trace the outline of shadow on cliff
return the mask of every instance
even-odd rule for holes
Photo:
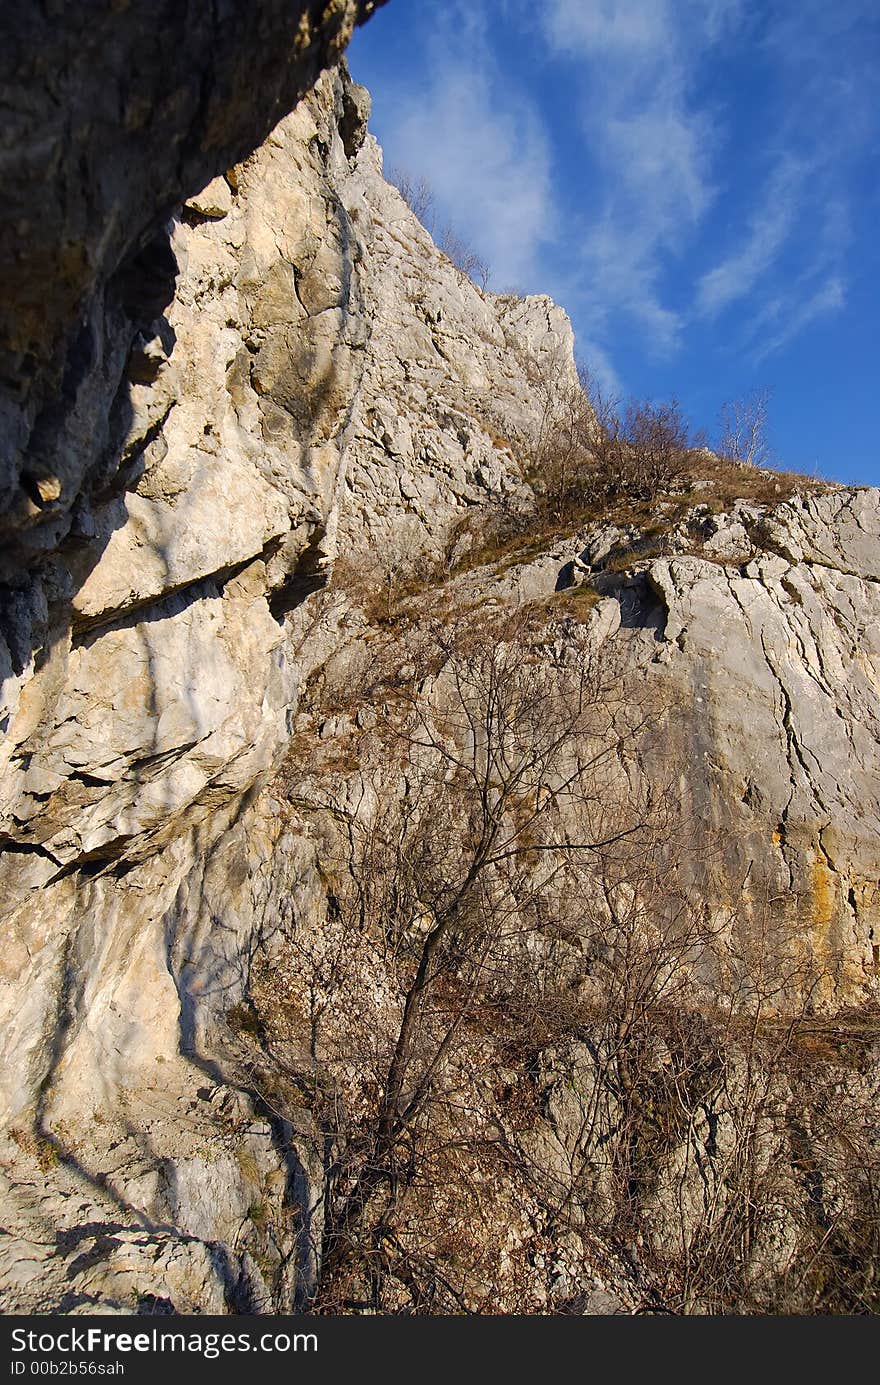
[[[208,782],[207,811],[222,809],[223,824],[183,878],[176,902],[164,918],[166,964],[179,996],[179,1054],[213,1083],[242,1094],[269,1133],[285,1183],[282,1216],[264,1230],[278,1250],[278,1302],[293,1280],[302,1303],[315,1267],[309,1178],[295,1148],[296,1131],[250,1059],[224,1026],[227,1013],[247,995],[250,963],[259,935],[244,936],[209,883],[220,855],[253,798],[225,785],[212,800]],[[30,642],[19,640],[17,672],[25,672],[35,648],[42,668],[51,660],[53,645],[74,635],[74,645],[86,651],[110,632],[128,637],[133,679],[143,670],[147,687],[138,713],[150,728],[151,744],[119,746],[128,762],[124,778],[137,785],[156,781],[151,806],[163,824],[181,810],[160,778],[169,754],[181,756],[203,736],[195,666],[168,670],[169,649],[153,636],[155,623],[217,593],[242,565],[173,588],[170,535],[153,549],[166,577],[156,597],[75,623],[71,589],[56,594],[46,627]],[[80,589],[101,559],[113,530],[87,533],[90,511],[120,499],[143,475],[145,453],[160,432],[164,418],[141,437],[135,450],[125,450],[134,417],[132,387],[151,383],[138,337],[164,334],[156,315],[173,298],[175,264],[154,247],[146,262],[123,270],[106,294],[118,341],[116,390],[108,407],[112,439],[92,468],[88,491],[71,520],[71,532],[58,549]],[[96,906],[83,898],[78,900],[60,961],[62,975],[48,1032],[49,1052],[37,1103],[35,1129],[55,1160],[147,1233],[197,1240],[175,1225],[176,1167],[163,1139],[150,1130],[149,1120],[126,1119],[111,1094],[107,1107],[111,1120],[146,1166],[158,1172],[167,1194],[164,1218],[158,1222],[125,1198],[112,1174],[97,1173],[102,1158],[92,1140],[89,1154],[78,1153],[78,1140],[54,1125],[51,1109],[67,1052],[78,1029],[92,1020],[94,1008],[82,989],[82,947],[88,943],[89,912]],[[284,411],[295,432],[334,437],[350,424],[357,396],[333,349],[326,362],[315,355],[299,363],[308,378],[305,415]],[[76,875],[78,889],[105,875],[118,881],[133,865],[161,849],[162,834],[133,826],[132,837],[116,835],[65,864],[58,874]],[[286,582],[273,593],[269,609],[278,622],[322,582],[323,524],[319,523]],[[248,1313],[258,1307],[235,1250],[214,1242],[211,1249],[220,1259],[231,1306]],[[327,481],[313,464],[309,443],[302,441],[297,452],[307,488],[321,497]],[[49,706],[38,729],[19,748],[19,755],[38,756],[56,722]],[[84,810],[110,787],[102,779],[91,782],[88,767],[70,778],[82,781]],[[44,421],[44,435],[62,435],[77,407],[77,388],[72,389],[67,416]],[[354,293],[353,250],[343,233],[346,301]],[[159,728],[164,712],[172,711],[183,738],[171,744]],[[111,761],[116,726],[108,727],[104,750]],[[15,845],[30,848],[26,826]],[[126,520],[123,506],[116,506],[117,527]],[[195,644],[184,652],[198,655]]]
[[[186,1230],[186,1215],[175,1215],[180,1190],[176,1163],[181,1156],[169,1152],[168,1123],[173,1116],[177,1143],[190,1121],[196,1144],[188,1158],[199,1159],[200,1139],[213,1147],[219,1136],[233,1153],[254,1130],[253,1123],[221,1133],[222,1120],[207,1106],[203,1115],[187,1110],[186,1099],[209,1100],[210,1090],[167,1090],[180,1111],[163,1110],[158,1124],[151,1123],[148,1087],[142,1089],[141,1119],[124,1116],[114,1088],[97,1120],[113,1139],[102,1154],[93,1144],[90,1155],[78,1153],[79,1139],[54,1121],[51,1109],[70,1044],[90,1012],[83,990],[81,949],[94,941],[80,935],[83,921],[101,905],[98,897],[83,897],[77,910],[78,920],[65,941],[53,1020],[49,1026],[50,1050],[36,1105],[34,1127],[41,1147],[80,1184],[93,1190],[97,1205],[87,1222],[58,1232],[59,1252],[68,1256],[81,1242],[94,1238],[96,1247],[83,1251],[93,1264],[113,1249],[115,1233],[139,1227],[148,1235],[208,1247],[231,1311],[243,1313],[290,1309],[294,1292],[308,1282],[312,1256],[306,1224],[309,1204],[307,1175],[294,1149],[293,1128],[265,1094],[241,1053],[224,1044],[224,1018],[247,991],[250,961],[261,937],[243,937],[231,909],[228,916],[217,908],[229,867],[221,857],[241,827],[256,788],[237,802],[227,815],[222,831],[204,851],[200,840],[193,841],[198,868],[182,880],[173,903],[156,926],[162,929],[166,967],[179,996],[177,1052],[212,1084],[242,1095],[256,1119],[263,1122],[284,1178],[283,1217],[256,1229],[273,1243],[278,1260],[268,1302],[237,1246],[247,1218],[235,1237],[203,1237]],[[123,1168],[154,1170],[159,1176],[159,1197],[165,1204],[165,1215],[150,1214],[123,1194],[113,1172],[102,1172],[99,1165],[116,1150],[115,1168],[127,1144]],[[119,1216],[96,1221],[102,1207],[116,1208]],[[290,1218],[290,1244],[285,1246],[286,1219]],[[207,1127],[216,1129],[209,1141]]]
[[[259,789],[257,785],[239,800],[225,829],[199,857],[198,877],[192,874],[180,885],[177,902],[165,917],[167,966],[178,990],[180,1052],[214,1083],[242,1095],[257,1117],[264,1122],[286,1181],[281,1205],[293,1233],[293,1246],[285,1251],[270,1220],[264,1230],[271,1238],[279,1258],[273,1291],[283,1310],[302,1309],[314,1275],[314,1240],[310,1226],[312,1207],[309,1177],[295,1146],[295,1128],[282,1110],[284,1104],[262,1079],[253,1055],[247,1052],[230,1027],[230,1013],[248,999],[252,959],[265,940],[263,926],[244,931],[236,925],[234,905],[226,881],[240,886],[247,877],[247,864],[241,855],[231,863],[222,857],[236,848],[235,838]],[[266,1053],[267,1068],[274,1071],[274,1060]],[[287,1226],[277,1227],[283,1239]],[[195,932],[185,921],[195,922]]]
[[[124,506],[113,506],[143,475],[145,454],[161,427],[161,421],[132,443],[130,436],[135,418],[132,396],[133,385],[149,383],[142,347],[150,337],[160,337],[168,355],[174,348],[174,334],[163,315],[175,293],[177,266],[167,227],[125,262],[111,278],[70,341],[59,390],[37,415],[28,442],[20,482],[20,509],[29,508],[31,523],[6,535],[0,596],[0,730],[14,733],[15,708],[7,703],[6,689],[33,668],[30,681],[51,663],[56,646],[68,643],[77,624],[75,597],[99,562],[113,532],[126,521]],[[14,760],[39,752],[41,736],[51,731],[52,706],[47,705],[38,726],[16,747]],[[94,455],[73,495],[64,493],[71,487],[65,457],[90,451]],[[22,838],[0,831],[0,846]]]
[[[92,406],[107,411],[109,441],[100,451],[68,516],[55,521],[70,526],[52,558],[39,561],[16,581],[0,586],[0,631],[9,652],[8,668],[0,665],[0,673],[17,677],[33,666],[32,679],[48,666],[59,641],[87,648],[111,629],[136,632],[147,682],[145,717],[152,730],[152,744],[140,747],[130,775],[134,782],[146,782],[163,757],[158,727],[162,712],[162,686],[149,626],[169,614],[166,591],[142,607],[111,613],[106,620],[76,622],[75,597],[99,562],[114,531],[126,522],[125,507],[111,505],[135,485],[144,471],[144,455],[157,436],[165,419],[146,431],[131,450],[126,446],[134,418],[132,388],[151,383],[140,350],[144,339],[160,336],[168,357],[174,345],[174,333],[162,315],[174,295],[177,268],[167,231],[148,245],[109,282],[104,298],[105,331],[115,345],[115,388]],[[33,1128],[49,1158],[95,1192],[98,1204],[117,1208],[122,1220],[91,1222],[59,1232],[59,1252],[66,1255],[85,1239],[99,1237],[95,1249],[85,1255],[101,1259],[115,1232],[137,1226],[149,1234],[202,1243],[169,1220],[156,1220],[121,1194],[111,1176],[89,1167],[76,1152],[76,1141],[52,1129],[49,1106],[71,1038],[87,1015],[88,1003],[81,993],[77,953],[80,929],[89,909],[75,908],[76,917],[61,946],[53,1014],[46,1026],[48,1052],[36,1098]],[[81,332],[58,400],[39,417],[31,440],[38,456],[62,445],[77,425],[81,391],[89,387],[89,372],[100,366]],[[209,1245],[233,1312],[255,1312],[261,1307],[236,1255],[218,1241]],[[123,876],[132,865],[120,857],[127,839],[118,837],[94,852],[87,852],[59,870],[58,876],[76,874],[87,887],[97,875]],[[174,1166],[144,1128],[122,1120],[123,1139],[131,1140],[146,1165],[162,1172],[173,1197]],[[181,988],[181,1053],[217,1081],[225,1081],[216,1063],[197,1054],[191,1042],[186,988]],[[38,755],[55,722],[53,705],[47,706],[40,724],[19,746],[12,762]],[[37,582],[50,588],[42,622],[35,622],[27,588]],[[171,596],[181,612],[205,594],[205,583],[197,583],[188,591]],[[0,830],[0,854],[6,845],[18,848],[13,863],[32,847],[26,836],[8,837]],[[41,498],[34,476],[48,470],[38,459],[35,471],[25,470],[21,484],[29,496]],[[199,711],[189,683],[175,701],[188,703],[189,719],[197,727]],[[170,563],[162,546],[155,553],[170,580]],[[102,528],[92,520],[93,511],[116,519]],[[69,580],[58,580],[59,567]]]

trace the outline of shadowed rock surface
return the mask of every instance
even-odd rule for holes
[[[2,577],[9,578],[69,532],[77,504],[88,506],[91,489],[111,483],[117,466],[115,417],[125,406],[124,368],[134,330],[150,325],[172,298],[176,267],[164,225],[183,199],[250,152],[342,52],[355,25],[376,9],[376,0],[327,0],[323,3],[230,0],[220,5],[135,3],[39,4],[28,1],[8,8],[1,25],[0,86],[4,108],[2,160],[7,191],[0,226],[0,527],[3,540]]]
[[[118,341],[125,375],[116,409],[97,396],[73,455],[84,476],[103,453],[102,408],[116,429],[119,467],[103,489],[86,487],[74,506],[78,527],[34,528],[40,558],[8,584],[3,598],[3,865],[8,930],[2,996],[10,1226],[46,1224],[27,1252],[14,1236],[3,1245],[10,1301],[39,1310],[131,1302],[132,1287],[178,1306],[286,1307],[309,1287],[312,1252],[300,1224],[318,1173],[315,1151],[254,1087],[250,1056],[231,1036],[225,1019],[247,988],[248,956],[277,926],[270,859],[278,826],[250,819],[251,791],[287,750],[300,683],[328,651],[335,632],[312,631],[305,598],[324,581],[338,549],[342,497],[364,482],[369,498],[346,519],[345,549],[366,554],[376,532],[412,523],[417,546],[437,545],[457,510],[521,484],[508,446],[500,455],[481,407],[502,370],[519,419],[529,417],[529,385],[521,368],[504,367],[506,302],[486,306],[478,290],[437,252],[396,192],[384,185],[372,144],[363,176],[355,172],[369,108],[367,95],[344,75],[328,74],[255,154],[190,198],[169,230],[173,264],[159,313],[131,340],[135,324],[126,317]],[[425,325],[410,286],[372,283],[358,217],[370,234],[404,235],[419,250],[418,283],[435,278],[464,338],[475,309],[486,319],[479,378],[466,360],[421,365]],[[408,474],[430,488],[422,505],[412,503],[414,481],[397,480],[379,421],[398,379],[412,368],[431,384],[433,416],[417,416],[425,388],[414,402]],[[567,319],[545,299],[517,309],[549,352],[572,348]],[[88,1258],[58,1259],[55,1231],[107,1223],[119,1231]],[[399,344],[385,306],[408,324]],[[193,1252],[174,1249],[180,1236],[199,1241]]]

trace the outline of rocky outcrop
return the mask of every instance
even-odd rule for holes
[[[339,189],[363,244],[365,303],[372,330],[357,420],[347,457],[342,527],[347,542],[358,549],[407,545],[418,550],[444,543],[455,516],[474,504],[514,500],[521,491],[528,444],[546,406],[541,391],[540,362],[556,374],[575,380],[573,333],[566,314],[546,297],[520,299],[485,293],[441,254],[395,188],[383,180],[380,150],[371,136]]]
[[[686,541],[672,537],[668,555],[638,560],[638,544],[626,579],[596,572],[597,585],[620,601],[622,625],[641,628],[665,698],[682,710],[680,794],[724,837],[723,863],[712,869],[708,892],[748,910],[752,929],[769,910],[785,915],[818,965],[817,1001],[837,1005],[871,992],[880,955],[880,760],[880,588],[877,581],[880,495],[876,489],[840,490],[801,496],[774,508],[743,503],[718,516],[697,510],[682,527]]]
[[[672,506],[665,525],[593,524],[526,557],[512,554],[405,594],[378,627],[358,618],[344,589],[319,597],[337,633],[301,704],[294,752],[259,808],[281,825],[273,896],[288,899],[288,911],[255,963],[249,991],[252,1043],[290,1075],[323,1121],[331,1092],[337,1151],[368,1141],[371,1082],[382,1096],[405,986],[432,918],[423,890],[433,863],[446,883],[465,877],[474,820],[466,793],[439,789],[493,732],[486,707],[459,701],[467,651],[489,638],[499,707],[516,716],[509,671],[521,665],[547,681],[536,703],[553,722],[552,688],[563,670],[588,703],[604,693],[611,757],[585,737],[579,752],[597,767],[591,782],[594,833],[612,842],[639,823],[647,842],[598,863],[592,884],[571,870],[560,898],[539,888],[547,857],[534,857],[534,876],[484,881],[493,945],[482,965],[469,971],[467,922],[432,1003],[453,1029],[436,1101],[405,1134],[412,1183],[378,1215],[390,1241],[377,1311],[406,1311],[422,1291],[475,1312],[630,1311],[676,1302],[689,1311],[800,1311],[811,1302],[841,1305],[856,1285],[841,1259],[871,1225],[876,1209],[864,1180],[876,1166],[878,775],[877,591],[869,557],[858,577],[853,559],[866,538],[880,536],[877,490],[833,488],[780,503]],[[555,841],[583,840],[582,798],[558,802],[548,777],[544,825]],[[609,877],[624,900],[638,900],[636,940],[624,921],[603,924]],[[602,1017],[602,984],[607,976],[636,999],[636,1011]],[[747,1251],[732,1253],[727,1236],[748,1205]],[[316,1239],[333,1177],[312,1188]],[[503,648],[514,610],[523,622],[515,651]],[[438,745],[445,750],[434,779],[424,768]],[[622,1168],[634,1157],[638,1170],[622,1193]],[[840,1241],[826,1265],[831,1215]],[[536,799],[517,794],[528,827]],[[615,1064],[632,1041],[632,1066]],[[619,716],[636,734],[608,729]]]
[[[870,990],[880,956],[880,587],[877,580],[880,492],[864,489],[796,499],[767,513],[744,506],[723,525],[716,523],[709,551],[742,546],[737,564],[694,556],[654,560],[644,569],[647,582],[661,609],[658,628],[671,695],[693,709],[684,757],[683,791],[705,781],[705,790],[694,799],[729,840],[722,880],[734,898],[744,891],[755,920],[775,897],[819,962],[818,993],[827,1005]]]
[[[401,656],[419,648],[419,620],[454,619],[456,611],[519,609],[543,613],[549,628],[560,619],[582,644],[631,677],[651,706],[651,729],[630,774],[672,791],[691,827],[695,860],[701,833],[706,845],[693,885],[708,914],[737,920],[737,928],[754,937],[773,925],[786,932],[810,978],[810,1004],[820,1010],[859,1003],[876,994],[880,940],[877,885],[880,874],[880,592],[875,567],[880,528],[880,491],[831,487],[776,504],[738,501],[728,512],[699,503],[648,529],[595,522],[570,539],[552,540],[519,561],[515,551],[402,602]],[[331,689],[345,667],[357,667],[361,630],[341,630],[325,675]],[[327,735],[358,738],[360,721],[327,721]]]
[[[128,489],[92,503],[79,540],[63,544],[5,599],[3,795],[5,866],[13,898],[82,863],[137,859],[167,840],[181,814],[243,792],[284,747],[299,674],[283,616],[324,579],[340,549],[365,563],[371,550],[437,546],[463,508],[523,489],[510,441],[499,438],[497,418],[508,410],[508,432],[522,437],[537,408],[534,389],[510,344],[528,337],[531,351],[571,361],[572,335],[565,315],[542,298],[514,304],[483,294],[439,253],[396,191],[383,182],[375,143],[358,152],[368,102],[348,78],[326,77],[309,100],[278,126],[259,153],[186,205],[170,240],[181,273],[174,303],[137,341],[129,363],[131,416],[123,448]],[[436,299],[434,331],[446,354],[433,347],[423,301],[429,289]]]
[[[728,511],[702,503],[661,507],[650,525],[594,523],[569,540],[550,542],[538,556],[453,580],[460,600],[477,579],[484,596],[520,604],[561,601],[578,592],[600,598],[589,617],[592,630],[611,646],[626,645],[625,663],[642,668],[661,705],[676,712],[658,739],[658,756],[676,767],[676,792],[697,825],[718,833],[722,844],[698,888],[716,908],[735,908],[756,932],[768,912],[783,916],[817,964],[816,1002],[833,1007],[874,993],[880,955],[880,759],[880,615],[877,556],[880,533],[880,491],[830,487],[776,504],[738,501]]]

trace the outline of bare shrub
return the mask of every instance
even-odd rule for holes
[[[366,550],[341,559],[334,565],[334,588],[343,590],[360,605],[369,620],[378,624],[387,623],[395,617],[401,599],[431,573],[432,560],[427,551],[427,540],[424,528],[417,520],[411,519],[395,526],[385,540],[376,543]]]
[[[652,499],[687,476],[690,466],[688,430],[676,400],[667,403],[631,402],[627,408],[623,431],[625,442],[623,484],[630,494]]]
[[[639,1014],[679,990],[686,962],[704,943],[670,886],[673,805],[646,786],[633,790],[620,759],[656,713],[622,690],[619,671],[588,657],[548,666],[539,629],[520,619],[434,631],[422,671],[432,679],[432,696],[399,695],[397,730],[383,757],[388,783],[367,818],[359,809],[342,813],[347,850],[338,866],[351,885],[334,889],[341,929],[332,962],[318,958],[318,1006],[307,965],[298,964],[301,1016],[308,1021],[310,1052],[334,1078],[329,1104],[317,1104],[334,1158],[323,1211],[323,1310],[358,1304],[387,1312],[395,1302],[452,1312],[469,1291],[445,1268],[445,1254],[424,1255],[425,1207],[436,1169],[451,1153],[479,1180],[511,1155],[487,1132],[499,1126],[485,1074],[485,1040],[534,1050],[585,1028],[599,999],[586,978],[596,969],[618,988],[606,1005],[618,1041],[603,1061],[621,1071],[633,1058],[628,1043]],[[384,1030],[339,981],[341,965],[370,978],[393,1022]],[[521,1170],[513,1182],[528,1192]]]
[[[595,422],[591,437],[590,492],[597,499],[611,499],[619,492],[623,484],[627,466],[627,441],[622,420],[621,403],[617,397],[604,389],[586,365],[580,365],[579,377],[583,391],[591,407]]]
[[[864,1017],[853,1017],[845,1042],[838,1021],[818,1021],[812,1010],[820,973],[799,945],[798,922],[774,898],[746,912],[709,916],[693,887],[701,859],[724,845],[702,840],[668,787],[636,772],[646,734],[654,743],[665,712],[622,679],[622,669],[526,613],[507,618],[472,614],[449,626],[427,625],[403,685],[377,656],[367,681],[383,716],[344,787],[327,791],[304,759],[289,791],[311,824],[328,902],[327,918],[316,927],[290,930],[286,960],[273,963],[259,1014],[269,1038],[284,1027],[325,1155],[323,1196],[307,1219],[320,1275],[312,1312],[574,1312],[595,1274],[624,1281],[632,1310],[681,1313],[875,1311],[880,1160],[872,1041]]]
[[[573,375],[571,359],[564,351],[535,354],[514,344],[512,348],[532,389],[537,405],[533,429],[524,446],[526,476],[535,488],[539,508],[547,517],[558,520],[584,503],[588,492],[587,479],[589,460],[596,436],[595,416],[584,386],[585,368],[581,367]]]
[[[536,488],[539,512],[554,520],[571,519],[588,507],[606,506],[618,500],[649,501],[679,486],[691,475],[694,454],[678,401],[658,404],[633,400],[624,408],[618,398],[604,391],[585,363],[579,362],[573,379],[569,362],[562,353],[539,356],[520,350],[519,359],[537,397],[536,423],[526,448],[526,474]]]
[[[487,263],[448,223],[440,229],[436,236],[437,247],[459,270],[480,286],[485,292],[488,288],[491,277],[491,271]]]
[[[397,188],[404,200],[420,222],[430,232],[433,226],[435,196],[429,181],[422,176],[415,176],[407,171],[395,166],[387,174],[388,181]]]

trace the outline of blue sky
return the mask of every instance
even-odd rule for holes
[[[448,221],[491,264],[493,289],[550,293],[572,316],[580,354],[616,393],[656,399],[677,395],[693,425],[713,432],[721,404],[757,389],[771,389],[771,440],[781,465],[850,481],[880,484],[878,329],[880,322],[880,3],[876,0],[535,0],[392,0],[356,36],[348,53],[353,75],[373,92],[372,129],[385,149],[386,165],[426,177],[434,189],[438,221]]]

